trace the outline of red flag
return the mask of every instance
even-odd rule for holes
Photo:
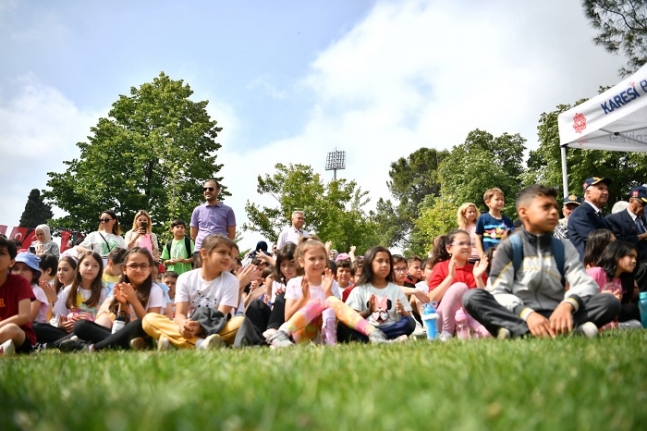
[[[71,231],[65,230],[60,231],[61,237],[61,242],[60,251],[62,252],[70,248],[70,245]]]
[[[22,245],[21,250],[27,250],[32,243],[36,240],[34,233],[34,229],[29,228],[25,227],[14,227],[8,239],[16,239],[21,241]]]

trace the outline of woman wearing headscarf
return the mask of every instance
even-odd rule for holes
[[[50,229],[47,224],[41,224],[36,227],[35,231],[36,241],[32,242],[31,246],[35,248],[35,255],[50,254],[55,255],[57,259],[60,257],[59,247],[56,243],[52,241],[52,237]]]

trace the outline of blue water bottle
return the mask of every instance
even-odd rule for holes
[[[640,312],[640,316],[641,322],[643,328],[647,328],[647,292],[640,292],[639,297],[638,307]]]
[[[435,340],[438,335],[437,323],[439,316],[436,311],[437,302],[433,302],[424,304],[423,309],[422,318],[425,323],[427,335],[427,339],[431,340]]]

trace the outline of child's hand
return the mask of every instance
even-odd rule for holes
[[[549,336],[555,338],[555,333],[551,327],[549,320],[537,312],[533,312],[527,317],[526,322],[529,329],[533,336],[538,337],[545,337]]]
[[[332,245],[332,240],[331,242],[330,240],[325,242],[326,255],[328,255],[331,249]]]
[[[402,304],[399,299],[396,299],[396,311],[399,315],[403,315],[405,312],[404,308]]]
[[[242,270],[237,276],[241,285],[241,286],[245,286],[253,280],[257,280],[260,276],[260,272],[257,266],[252,264],[250,264],[243,268]]]
[[[620,301],[622,301],[622,292],[616,292],[609,290],[603,290],[599,293],[603,293],[612,295],[617,299]]]
[[[181,331],[181,335],[185,338],[190,339],[198,336],[202,332],[202,328],[199,322],[191,320],[192,319],[187,319],[185,322],[183,327]]]
[[[573,316],[572,318],[573,307],[570,303],[562,302],[558,306],[553,312],[549,318],[550,326],[555,335],[564,334],[568,334],[572,331],[573,327]]]
[[[334,278],[333,274],[330,268],[325,268],[323,277],[322,278],[322,289],[327,297],[329,296],[333,296],[332,290]]]
[[[454,255],[453,254],[449,261],[448,270],[448,277],[452,280],[455,278],[456,274],[456,259]]]
[[[57,295],[55,290],[53,286],[49,283],[43,280],[39,281],[39,286],[42,288],[46,295],[49,303],[54,303],[57,299]]]
[[[368,306],[370,313],[373,313],[375,311],[375,307],[376,297],[374,294],[371,294],[370,298],[369,296]]]
[[[354,245],[350,247],[348,255],[349,253],[349,255],[353,254],[353,256],[356,250],[356,245],[355,247]]]
[[[416,289],[416,290],[413,294],[415,298],[419,301],[423,303],[427,303],[431,301],[430,300],[427,294],[421,291]]]
[[[473,270],[473,274],[474,278],[478,278],[482,276],[485,272],[487,269],[488,264],[488,260],[485,256],[479,260],[474,266]]]
[[[69,333],[72,332],[75,321],[73,320],[67,319],[67,317],[65,316],[60,316],[59,325],[64,330]]]
[[[303,298],[304,298],[308,299],[310,296],[309,283],[307,279],[307,275],[304,275],[302,278],[301,288],[302,290]]]

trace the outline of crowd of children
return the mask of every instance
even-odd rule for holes
[[[515,204],[521,226],[516,229],[510,219],[501,213],[505,203],[503,192],[496,188],[485,191],[484,200],[490,211],[479,216],[474,203],[464,203],[457,212],[457,229],[435,238],[429,258],[403,257],[377,245],[361,256],[333,251],[315,236],[302,239],[299,244],[288,243],[272,255],[262,241],[241,266],[238,246],[225,236],[206,236],[194,260],[194,243],[186,234],[186,224],[178,219],[171,224],[172,240],[167,241],[159,257],[147,240],[137,246],[136,224],[131,232],[130,248],[114,247],[108,241],[89,244],[78,256],[18,253],[15,243],[0,237],[0,354],[48,350],[97,352],[106,349],[186,348],[207,349],[224,346],[268,345],[281,348],[304,342],[326,343],[345,342],[394,343],[425,335],[421,320],[424,304],[433,303],[437,309],[439,340],[452,340],[460,315],[475,338],[498,337],[555,336],[577,332],[592,338],[600,329],[639,327],[640,315],[635,304],[637,288],[634,276],[638,257],[635,245],[615,240],[609,231],[593,231],[589,236],[583,261],[568,239],[557,239],[554,232],[559,220],[556,190],[535,184],[520,191]],[[141,211],[142,222],[150,234],[150,216]],[[117,215],[104,212],[111,223]],[[160,261],[167,270],[158,275]],[[118,235],[110,225],[110,236]]]

